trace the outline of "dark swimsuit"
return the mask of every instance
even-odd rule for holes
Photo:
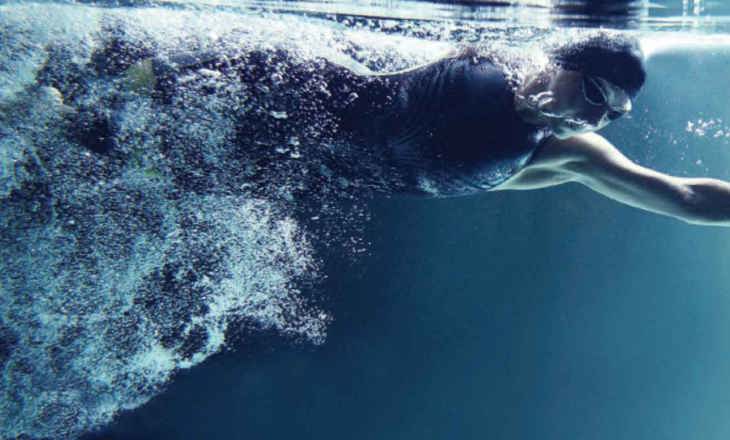
[[[360,107],[356,106],[344,113],[347,128],[357,133],[358,142],[380,145],[391,158],[410,191],[442,196],[464,195],[494,188],[512,176],[527,164],[540,145],[551,134],[547,128],[525,123],[514,110],[514,94],[502,70],[488,59],[475,57],[468,53],[459,57],[449,58],[403,73],[382,77],[396,84],[396,93],[390,105],[381,104],[383,92],[377,92],[375,97],[369,96],[366,88],[362,93]]]

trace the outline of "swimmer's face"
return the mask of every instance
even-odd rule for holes
[[[586,75],[577,71],[558,69],[551,77],[550,82],[547,88],[552,98],[541,109],[556,137],[563,139],[582,133],[597,131],[631,110],[631,101],[628,95],[620,88],[600,77]]]

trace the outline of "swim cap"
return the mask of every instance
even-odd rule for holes
[[[560,67],[569,70],[579,71],[592,77],[601,77],[626,91],[631,97],[635,96],[644,84],[646,77],[646,72],[644,66],[644,58],[638,42],[635,38],[619,34],[600,33],[580,41],[569,43],[559,47],[551,52],[553,60]]]

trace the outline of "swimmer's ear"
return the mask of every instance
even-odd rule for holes
[[[545,91],[530,97],[530,100],[534,100],[534,103],[537,109],[541,111],[547,111],[550,105],[555,102],[554,94],[550,91]]]
[[[518,111],[528,110],[546,115],[557,116],[552,113],[551,107],[555,100],[553,93],[550,91],[546,91],[535,94],[526,96],[517,93],[518,103]]]

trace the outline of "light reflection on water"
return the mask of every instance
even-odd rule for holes
[[[480,1],[439,0],[431,1],[405,0],[368,0],[348,1],[344,0],[298,1],[266,0],[135,0],[100,1],[82,0],[75,3],[107,7],[122,7],[165,6],[198,10],[219,10],[288,13],[340,20],[347,16],[352,20],[351,24],[368,20],[447,21],[465,21],[477,26],[494,26],[500,24],[519,27],[524,26],[596,27],[621,29],[656,30],[693,30],[706,33],[722,33],[730,31],[730,4],[723,2],[709,2],[705,0],[616,0],[612,1],[570,0]],[[2,0],[0,4],[14,2]]]

